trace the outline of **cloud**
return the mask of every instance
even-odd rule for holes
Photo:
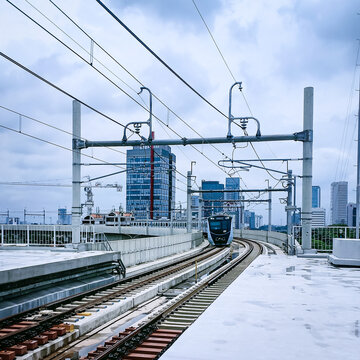
[[[356,13],[358,9],[355,1],[342,2],[335,0],[324,5],[321,1],[299,1],[197,0],[198,5],[237,80],[243,81],[244,93],[253,115],[260,120],[263,134],[290,133],[302,130],[303,87],[311,85],[315,87],[314,150],[314,182],[323,188],[323,199],[327,203],[329,184],[335,179],[334,170],[339,158],[341,167],[355,159],[354,146],[349,153],[340,149],[341,131],[348,121],[346,114],[355,114],[356,100],[348,107],[356,53],[356,39],[359,35]],[[228,110],[228,90],[233,81],[201,21],[191,1],[107,1],[107,5],[157,53],[188,82],[226,114]],[[4,52],[61,87],[124,124],[148,116],[136,103],[98,74],[94,68],[82,61],[4,2],[0,6],[0,42]],[[203,136],[226,136],[228,120],[212,109],[170,73],[95,3],[78,0],[58,3],[127,69],[139,79]],[[72,100],[2,59],[0,63],[0,86],[1,104],[71,132]],[[3,161],[1,180],[69,179],[71,175],[71,153],[0,128],[0,150]],[[37,188],[33,191],[28,188],[1,187],[0,207],[20,210],[25,206],[56,209],[58,205],[71,207],[71,192],[65,189]],[[87,59],[91,41],[48,3],[33,0],[34,4],[81,45],[83,50],[31,8],[18,2],[29,13]],[[191,160],[196,160],[195,173],[198,183],[202,179],[214,179],[223,182],[226,175],[191,147],[173,147],[179,171],[186,174]],[[82,132],[84,137],[95,140],[112,140],[122,138],[122,128],[83,107],[82,112]],[[141,85],[95,46],[94,53],[96,66],[138,101],[143,102],[136,94]],[[261,157],[302,157],[302,143],[253,144]],[[257,158],[250,146],[234,149],[228,145],[217,145],[218,150],[201,144],[198,149],[216,163],[223,158],[222,153],[240,159]],[[23,126],[29,133],[66,146],[72,146],[69,136],[24,119]],[[120,194],[98,189],[95,194],[96,205],[107,209],[125,203],[124,192]],[[268,174],[259,170],[239,173],[248,187],[263,187]],[[105,149],[89,149],[83,152],[111,162],[125,159],[124,155]],[[170,113],[168,124],[182,136],[197,137],[195,133]],[[249,115],[249,110],[241,94],[234,92],[234,114]],[[83,175],[97,176],[114,171],[114,167],[83,167]],[[0,111],[0,124],[18,127],[18,117]],[[168,111],[154,99],[154,113],[167,122]],[[171,131],[165,132],[155,120],[156,138],[177,137]],[[285,213],[281,206],[274,216],[275,222],[285,221]],[[301,162],[291,162],[290,166],[295,173],[301,174]],[[103,180],[107,182],[125,182],[125,175]],[[274,163],[268,166],[286,171],[286,164]],[[343,141],[350,145],[353,134],[348,130]],[[266,205],[259,205],[255,210],[266,216]],[[186,201],[185,193],[177,191],[177,200]],[[350,164],[348,174],[350,182],[355,182]],[[249,124],[249,133],[254,133],[254,126]],[[240,135],[242,130],[234,128],[234,133]],[[148,98],[144,94],[143,101],[148,105]],[[302,194],[299,185],[298,200]],[[278,182],[271,178],[271,184]]]

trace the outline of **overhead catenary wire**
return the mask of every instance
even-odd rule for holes
[[[352,104],[354,95],[355,83],[357,69],[360,65],[359,63],[360,45],[360,40],[358,40],[358,44],[356,53],[354,69],[353,71],[350,89],[349,93],[347,106],[345,118],[345,124],[342,129],[342,133],[340,145],[340,151],[337,157],[336,167],[335,174],[335,181],[345,179],[345,173],[347,169],[348,165],[348,160],[351,149],[353,142],[345,141],[348,135],[348,131],[350,119],[350,113],[352,110]],[[349,144],[349,148],[346,152],[346,145]],[[352,141],[354,138],[355,130],[352,135]]]
[[[83,33],[107,55],[136,81],[142,86],[145,85],[138,79],[95,40],[84,30],[63,10],[53,1],[49,0],[55,7]],[[144,109],[148,111],[150,110],[140,104],[98,69],[91,63],[78,54],[49,31],[50,30],[44,29],[47,33],[52,36],[84,61],[89,64],[104,77],[128,96]],[[152,95],[169,111],[199,136],[204,139],[204,143],[206,143],[205,138],[200,133],[162,101],[156,94]],[[35,9],[43,16],[55,26],[65,35],[86,52],[90,55],[90,52],[82,46],[58,26],[55,24],[45,15],[33,5],[30,5]],[[220,167],[201,151],[197,149],[194,145],[189,145],[225,173],[230,176],[226,171]],[[102,63],[94,56],[93,56],[101,65],[131,89],[137,93],[133,88],[120,78],[112,71]],[[179,137],[183,137],[179,134],[167,124],[155,115],[153,114],[154,118],[173,132]],[[209,144],[223,156],[228,159],[230,158],[227,156],[213,144]],[[42,28],[45,28],[40,25],[28,15],[21,11],[25,15],[31,20]]]
[[[207,30],[214,44],[220,55],[234,82],[236,82],[237,81],[226,60],[218,45],[207,24],[198,7],[195,1],[196,0],[192,0],[192,2],[197,11]]]
[[[1,56],[8,60],[42,81],[68,96],[75,100],[79,101],[82,104],[92,110],[117,123],[122,126],[125,126],[103,113],[72,95],[44,78],[38,74],[32,71],[23,65],[19,63],[5,54],[1,52],[0,51],[0,56]],[[36,139],[41,140],[41,139],[26,133],[22,132],[19,133],[21,133],[30,137],[32,137]],[[62,146],[57,144],[53,144],[53,145],[72,151],[74,150]],[[82,155],[98,160],[96,157],[84,154]],[[18,131],[15,130],[1,125],[3,127],[13,131],[18,132]],[[177,170],[174,170],[183,176],[183,177],[187,177],[186,176]],[[42,141],[47,142],[51,144],[52,143],[45,140]],[[116,166],[122,168],[124,167]],[[111,148],[109,147],[109,149],[113,149]],[[6,107],[1,107],[4,108]]]
[[[131,35],[149,52],[160,62],[172,73],[191,90],[204,101],[215,110],[223,116],[228,117],[214,105],[202,95],[184,79],[170,66],[158,55],[143,41],[139,37],[123,22],[100,0],[95,0],[122,26],[130,35]]]
[[[45,31],[84,61],[92,66],[97,72],[103,76],[110,82],[130,98],[146,111],[150,111],[145,106],[141,104],[136,100],[129,94],[98,69],[92,64],[80,55],[52,33],[23,11],[20,9],[9,0],[6,0],[24,15]],[[218,167],[222,171],[229,175],[226,171],[220,167],[211,159],[201,151],[193,145],[190,146],[193,148],[203,156],[214,165]],[[178,137],[182,138],[182,136],[156,116],[153,114],[154,118],[161,122],[177,135]],[[60,29],[63,33],[71,39],[79,46],[85,51],[88,51],[84,48],[67,34]],[[42,12],[32,5],[36,10],[46,18],[47,18]],[[227,156],[215,147],[223,156]],[[124,124],[119,123],[123,128]],[[173,112],[179,119],[181,118]]]
[[[222,59],[231,76],[235,83],[237,81],[230,68],[213,35],[210,29],[200,11],[199,7],[196,5],[195,0],[192,0],[192,2],[201,19],[205,26],[212,40]],[[243,97],[245,103],[252,117],[253,116],[254,116],[252,112],[248,102],[243,91],[240,91]],[[251,146],[255,154],[264,168],[265,168],[265,166],[261,160],[252,142],[250,142],[250,146]],[[269,175],[270,176],[275,180],[277,181],[280,179],[275,178],[270,172],[265,169]],[[238,123],[234,123],[240,127]],[[244,134],[247,135],[247,134],[244,130]]]
[[[53,129],[72,136],[73,134],[70,132],[50,124],[35,118],[19,112],[2,105],[0,105],[0,108],[12,113],[16,114],[24,118],[26,118],[33,121],[43,125],[49,127]],[[109,147],[105,147],[106,149],[123,154],[124,156],[125,154],[125,152]],[[82,140],[88,140],[82,137],[81,137]]]
[[[30,134],[26,132],[17,130],[4,125],[0,124],[0,127],[8,130],[22,135],[48,144],[68,151],[73,152],[73,149],[53,142]],[[110,163],[102,159],[100,159],[94,156],[86,154],[81,155],[104,163],[110,164],[109,165],[117,167],[121,169],[125,168],[118,165],[113,165]]]

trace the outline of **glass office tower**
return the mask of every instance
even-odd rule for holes
[[[134,214],[135,219],[156,219],[165,218],[170,219],[171,215],[171,211],[175,206],[175,182],[176,156],[172,153],[170,146],[153,146],[151,147],[133,147],[133,149],[127,151],[127,169],[126,192],[126,210]]]

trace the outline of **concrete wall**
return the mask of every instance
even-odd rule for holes
[[[139,223],[144,226],[119,226],[121,227],[114,226],[96,225],[92,226],[92,227],[96,233],[115,234],[126,234],[139,235],[160,236],[172,234],[182,234],[186,233],[186,227],[178,227],[175,223],[173,228],[166,226],[159,226],[162,224],[154,224],[154,226],[150,226],[146,227],[145,223]]]
[[[239,230],[235,229],[234,232],[234,236],[241,237],[245,239],[262,241],[279,246],[281,248],[286,248],[287,234],[276,232],[272,232],[256,230],[242,230],[244,229]]]
[[[121,258],[125,266],[127,267],[146,262],[156,260],[160,258],[183,252],[200,245],[203,240],[202,233],[198,232],[191,233],[172,235],[153,237],[148,237],[136,239],[116,240],[109,241],[113,251],[121,251]],[[101,249],[102,244],[92,244],[94,249]]]

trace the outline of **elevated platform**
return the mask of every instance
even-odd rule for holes
[[[276,255],[269,256],[263,255],[258,258],[244,273],[231,284],[226,290],[174,344],[161,358],[165,360],[249,359],[253,360],[306,359],[355,359],[359,357],[360,349],[360,319],[359,314],[360,268],[337,268],[329,264],[326,259],[309,259]]]

